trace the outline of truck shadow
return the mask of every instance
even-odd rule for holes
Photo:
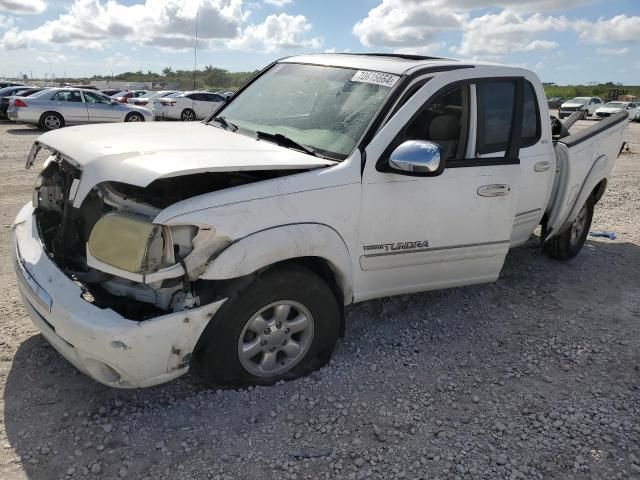
[[[374,385],[382,367],[388,371],[387,380],[400,388],[410,381],[429,387],[440,372],[457,372],[464,362],[477,362],[478,372],[484,367],[483,358],[497,348],[518,349],[517,345],[497,345],[495,341],[515,331],[536,336],[536,321],[530,312],[548,310],[551,299],[557,309],[587,306],[595,316],[604,315],[611,321],[625,309],[624,285],[639,285],[640,246],[630,243],[589,240],[578,258],[564,263],[547,259],[533,242],[509,254],[500,280],[494,284],[401,296],[365,302],[349,308],[346,337],[341,342],[330,367],[313,374],[311,381],[322,382],[322,396],[344,397],[345,405],[357,399],[347,395],[355,393],[333,378],[338,369],[348,369],[350,378]],[[216,404],[222,397],[213,390],[206,390],[195,376],[189,374],[167,385],[141,390],[115,390],[96,383],[73,368],[38,334],[23,342],[14,355],[4,390],[4,424],[8,443],[20,460],[11,467],[31,479],[62,478],[72,466],[80,475],[82,468],[89,468],[89,458],[108,460],[107,450],[128,446],[136,431],[128,429],[142,418],[156,434],[156,440],[162,440],[167,432],[198,427],[204,422],[208,429],[224,431],[231,423],[248,435],[257,434],[264,425],[260,419],[255,425],[240,420],[249,416],[247,401],[238,391],[229,390],[232,415],[216,415]],[[266,412],[276,409],[283,396],[297,393],[305,384],[295,381],[262,389],[260,410]],[[144,460],[160,454],[151,443],[127,455],[141,455],[138,467],[131,467],[132,479],[152,468]],[[204,397],[210,407],[191,411],[179,426],[173,425],[171,417],[193,399]],[[598,336],[600,323],[585,320],[580,334]],[[445,414],[446,405],[435,405],[434,418]],[[106,479],[116,477],[118,472],[108,468],[102,472]],[[617,285],[607,291],[606,302],[593,293]],[[191,454],[183,453],[172,461],[188,462]],[[278,422],[265,414],[264,422]],[[410,328],[414,337],[409,340],[406,333]],[[372,361],[378,364],[378,371],[370,367]],[[216,444],[207,448],[218,454]],[[407,380],[409,372],[413,372],[414,380]],[[199,455],[197,447],[192,454],[195,459]],[[100,444],[106,450],[96,451]]]
[[[24,136],[33,136],[42,135],[43,131],[37,128],[33,127],[24,127],[22,128],[16,128],[8,129],[6,132],[11,135]]]

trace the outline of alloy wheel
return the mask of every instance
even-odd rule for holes
[[[250,318],[245,325],[240,335],[238,343],[238,357],[243,368],[251,374],[262,377],[271,377],[279,375],[293,368],[306,354],[313,340],[314,330],[314,320],[309,310],[303,305],[294,301],[283,300],[269,304],[261,309]]]

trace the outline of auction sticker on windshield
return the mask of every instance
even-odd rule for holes
[[[396,84],[399,79],[399,76],[391,74],[385,73],[366,71],[357,71],[350,80],[353,82],[369,83],[372,84],[379,85],[391,88]]]

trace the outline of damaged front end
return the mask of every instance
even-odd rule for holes
[[[117,182],[104,182],[94,186],[78,208],[73,205],[83,171],[59,153],[54,152],[46,161],[36,183],[33,196],[35,218],[45,252],[54,263],[84,291],[83,299],[100,308],[109,308],[132,320],[143,320],[165,314],[194,308],[217,299],[210,282],[197,281],[212,258],[232,242],[229,238],[207,225],[156,225],[153,220],[163,208],[190,197],[291,173],[291,171],[227,172],[205,173],[156,180],[145,188]]]

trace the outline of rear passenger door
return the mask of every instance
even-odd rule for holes
[[[88,121],[88,113],[86,105],[83,101],[79,90],[58,90],[51,98],[53,110],[59,112],[63,117],[66,124],[85,123]]]
[[[509,247],[513,220],[519,191],[520,171],[518,153],[511,148],[513,114],[508,116],[505,109],[494,109],[483,113],[485,120],[483,135],[493,132],[495,141],[507,141],[506,152],[480,154],[477,149],[479,131],[476,92],[476,84],[490,80],[482,78],[484,69],[487,76],[496,70],[479,68],[439,74],[416,92],[383,127],[366,148],[366,162],[363,174],[359,266],[356,273],[355,296],[360,300],[382,296],[493,281],[497,279]],[[406,140],[427,140],[437,144],[445,163],[441,175],[428,177],[404,175],[384,168],[392,151]]]
[[[480,158],[488,158],[508,155],[508,135],[514,110],[514,101],[518,81],[522,82],[522,123],[519,158],[522,180],[518,194],[510,239],[513,247],[526,242],[544,214],[552,188],[555,171],[555,157],[552,144],[548,141],[551,137],[550,122],[541,120],[541,108],[545,108],[546,97],[542,90],[536,91],[532,79],[510,79],[488,79],[476,83],[478,129],[476,155]]]
[[[193,103],[192,109],[194,110],[197,119],[203,119],[207,115],[210,110],[209,102],[206,101],[206,95],[202,93],[195,93],[189,95]]]

